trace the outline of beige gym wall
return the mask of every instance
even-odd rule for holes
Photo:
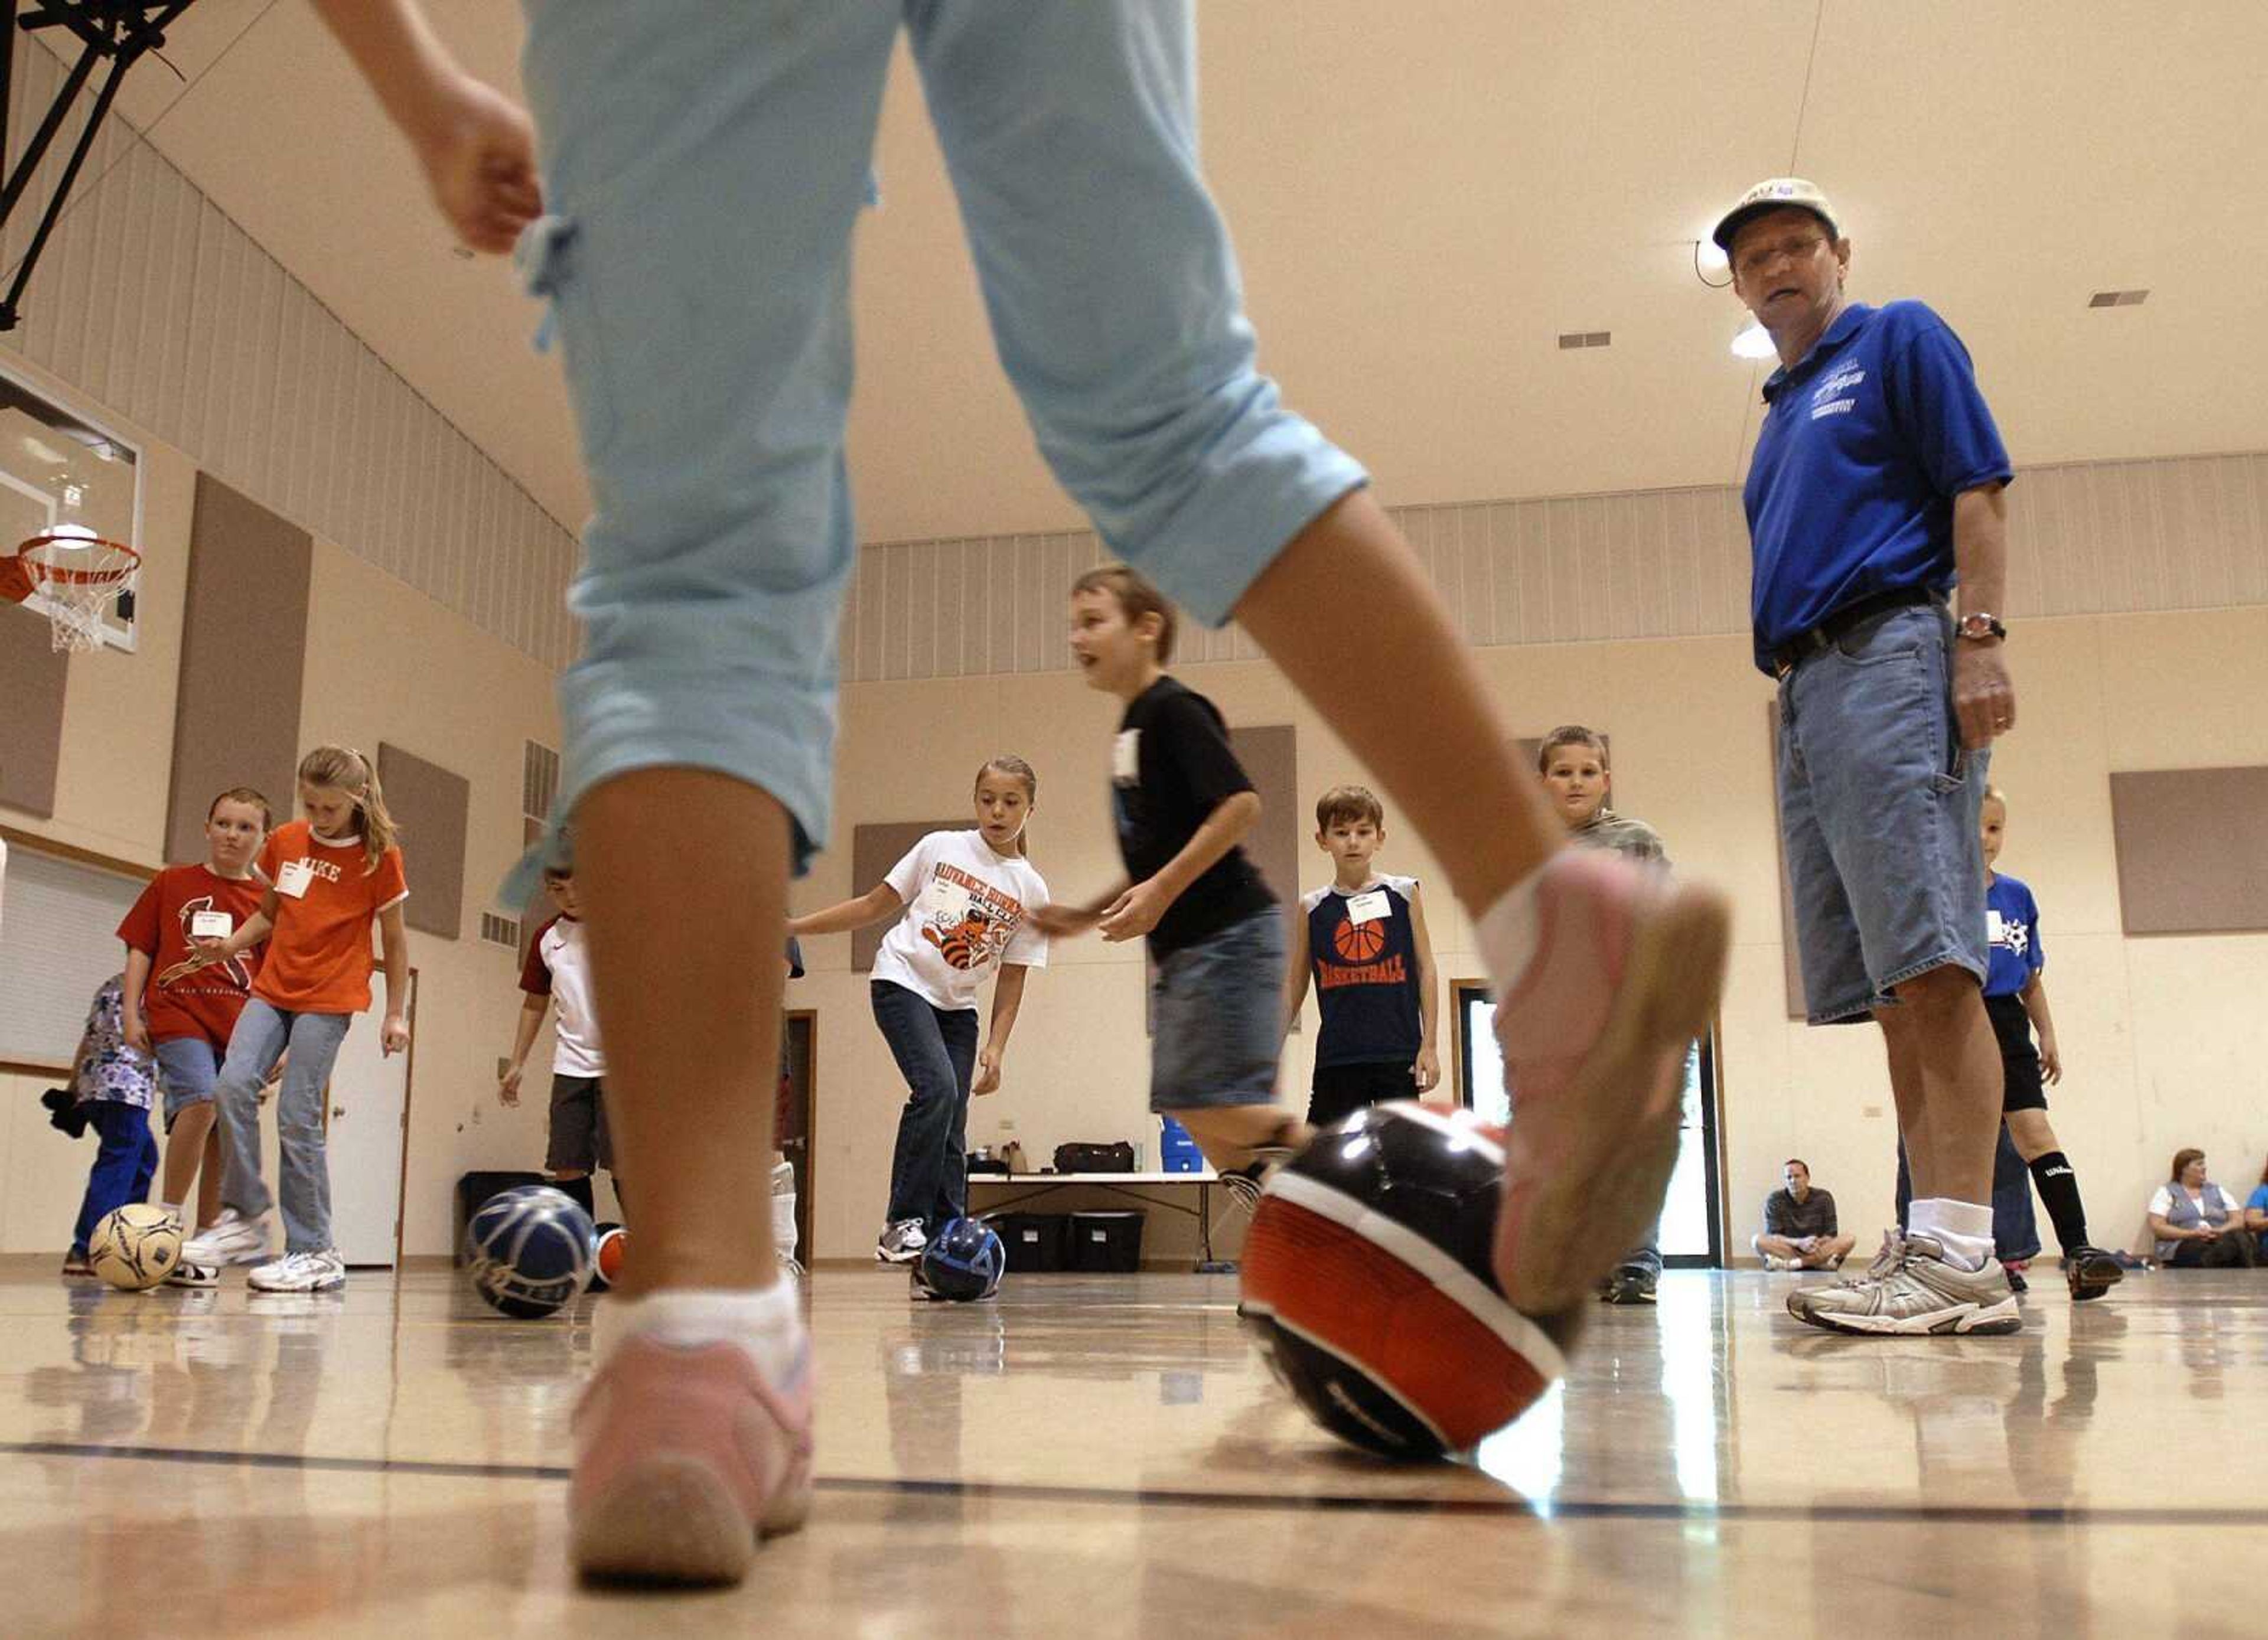
[[[507,1112],[494,1099],[493,1061],[509,1049],[519,1003],[516,954],[478,941],[478,915],[520,848],[521,750],[526,739],[557,744],[550,668],[343,548],[316,541],[300,746],[334,739],[373,751],[382,739],[464,775],[472,783],[464,928],[456,940],[412,934],[412,960],[421,973],[402,1239],[410,1254],[447,1251],[453,1180],[467,1169],[540,1166],[545,1131],[541,1097]],[[49,820],[0,809],[0,820],[22,832],[151,869],[162,863],[195,467],[188,457],[105,409],[103,418],[142,446],[145,491],[144,569],[137,649],[73,659],[69,673],[55,813]],[[0,1252],[63,1251],[92,1157],[92,1143],[72,1144],[48,1126],[37,1093],[60,1077],[10,1074],[0,1086]],[[404,842],[413,894],[417,885],[416,839]],[[281,819],[292,794],[274,791]],[[548,1064],[549,1033],[533,1058]],[[75,402],[67,384],[41,382]]]
[[[2005,864],[2038,893],[2067,1077],[2051,1095],[2058,1133],[2080,1173],[2098,1239],[2127,1245],[2173,1149],[2199,1144],[2230,1188],[2255,1180],[2267,1140],[2252,1069],[2268,1056],[2268,943],[2253,937],[2130,938],[2121,932],[2107,785],[2112,769],[2268,762],[2268,608],[2025,621],[2011,651],[2024,718],[1993,764],[2013,806]],[[1816,1031],[1786,1018],[1773,810],[1762,704],[1772,691],[1749,664],[1745,639],[1729,637],[1487,649],[1479,655],[1513,726],[1528,733],[1572,717],[1602,724],[1615,737],[1618,805],[1659,827],[1681,868],[1722,881],[1738,898],[1737,945],[1721,1040],[1727,1202],[1740,1254],[1785,1156],[1802,1153],[1842,1204],[1845,1226],[1869,1239],[1891,1214],[1894,1122],[1876,1033],[1867,1027]],[[851,686],[846,690],[836,826],[955,811],[981,759],[1005,749],[1032,760],[1043,784],[1029,835],[1032,857],[1060,896],[1095,893],[1119,871],[1106,805],[1107,752],[1117,706],[1065,673]],[[999,1093],[972,1107],[971,1145],[1018,1138],[1036,1165],[1063,1139],[1138,1139],[1156,1156],[1156,1122],[1147,1115],[1139,952],[1089,940],[1058,942],[1049,968],[1030,983]],[[866,1008],[865,975],[849,973],[845,936],[809,941],[810,977],[790,988],[791,1005],[819,1010],[817,1255],[863,1257],[880,1227],[901,1084]],[[1234,662],[1194,666],[1182,674],[1237,724],[1295,724],[1302,796],[1361,772],[1270,667]],[[1478,977],[1468,926],[1400,813],[1391,813],[1385,867],[1424,878],[1444,978]],[[842,853],[822,856],[794,901],[806,909],[858,890]],[[1286,1053],[1285,1088],[1303,1099],[1312,1035],[1298,1035]],[[1152,1213],[1151,1255],[1188,1246],[1184,1226]],[[1323,882],[1328,863],[1307,854],[1304,886]],[[1444,1058],[1454,1030],[1444,997]]]

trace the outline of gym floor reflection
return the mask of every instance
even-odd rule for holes
[[[1278,1392],[1234,1320],[1233,1280],[1180,1276],[1012,1278],[998,1302],[971,1306],[909,1303],[902,1275],[821,1270],[811,1308],[821,1380],[821,1499],[809,1529],[769,1546],[741,1590],[662,1598],[579,1589],[565,1572],[562,1513],[569,1416],[598,1298],[544,1323],[494,1317],[441,1268],[354,1276],[344,1295],[256,1298],[240,1287],[135,1297],[56,1280],[49,1260],[0,1261],[0,1535],[12,1576],[0,1633],[423,1633],[762,1631],[809,1635],[1559,1634],[1606,1622],[1634,1633],[2053,1633],[2060,1637],[2250,1627],[2252,1555],[2267,1552],[2268,1273],[2137,1276],[2104,1302],[2075,1308],[2041,1283],[2013,1340],[1851,1340],[1798,1327],[1781,1309],[1791,1277],[1672,1272],[1656,1310],[1598,1308],[1570,1382],[1464,1466],[1397,1469],[1335,1447]]]

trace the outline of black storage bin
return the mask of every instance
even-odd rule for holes
[[[1001,1238],[1005,1252],[1005,1270],[1019,1274],[1060,1272],[1065,1269],[1071,1219],[1065,1215],[1044,1213],[1005,1213],[993,1216],[988,1221]]]
[[[486,1201],[504,1190],[528,1185],[543,1185],[549,1181],[541,1173],[505,1171],[475,1171],[461,1175],[457,1184],[452,1247],[453,1261],[460,1265],[464,1261],[464,1239],[471,1217]]]
[[[1077,1271],[1097,1273],[1130,1273],[1139,1269],[1145,1213],[1138,1210],[1079,1211],[1070,1216],[1072,1252],[1069,1267]]]

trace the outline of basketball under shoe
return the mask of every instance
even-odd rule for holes
[[[1658,1217],[1680,1148],[1683,1062],[1693,1041],[1711,1026],[1723,987],[1729,945],[1729,906],[1721,894],[1594,851],[1568,848],[1543,865],[1533,886],[1535,940],[1524,973],[1499,1002],[1495,1020],[1513,1118],[1506,1136],[1506,1189],[1494,1245],[1495,1274],[1513,1306],[1531,1315],[1553,1313],[1586,1300]]]
[[[1786,1307],[1796,1319],[1829,1330],[1861,1335],[1999,1335],[2020,1331],[2022,1321],[2014,1295],[2001,1267],[1990,1259],[1979,1271],[1967,1271],[1945,1261],[1940,1243],[1927,1235],[1910,1235],[1899,1243],[1896,1259],[1889,1258],[1889,1246],[1867,1275],[1834,1284],[1800,1288],[1790,1295]]]
[[[801,1341],[796,1365],[783,1386],[769,1383],[750,1350],[726,1341],[685,1347],[634,1333],[609,1350],[573,1415],[577,1458],[569,1503],[571,1559],[580,1572],[594,1578],[682,1584],[732,1584],[744,1577],[760,1540],[800,1527],[809,1511],[812,1486],[812,1379],[807,1338]]]

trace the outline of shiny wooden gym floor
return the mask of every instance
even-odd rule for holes
[[[1862,1341],[1800,1328],[1780,1308],[1792,1277],[1672,1273],[1657,1310],[1601,1308],[1571,1384],[1466,1467],[1392,1468],[1335,1448],[1278,1393],[1234,1321],[1233,1282],[1193,1276],[1024,1277],[981,1307],[909,1304],[901,1275],[821,1270],[812,1305],[823,1392],[818,1507],[807,1529],[767,1547],[749,1583],[726,1594],[653,1596],[580,1590],[564,1568],[562,1521],[567,1420],[597,1298],[549,1323],[490,1315],[439,1267],[354,1276],[343,1296],[254,1299],[234,1274],[217,1293],[131,1296],[57,1278],[48,1258],[0,1262],[0,1635],[657,1635],[1337,1636],[1623,1634],[2200,1636],[2256,1629],[2268,1532],[2268,1273],[2139,1276],[2104,1302],[2076,1309],[2043,1283],[2017,1339]]]

